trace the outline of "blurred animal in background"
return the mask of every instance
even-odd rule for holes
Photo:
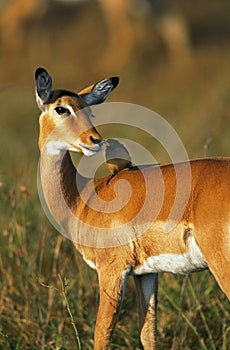
[[[141,47],[145,41],[146,37],[153,38],[152,46],[156,45],[154,38],[159,37],[165,49],[165,53],[169,61],[178,64],[178,57],[180,57],[179,64],[192,56],[189,31],[186,16],[178,11],[168,0],[145,0],[141,1],[135,0],[97,0],[98,7],[99,25],[104,27],[103,49],[100,59],[94,68],[98,71],[109,72],[113,69],[118,70],[126,66],[131,60],[134,54],[138,53],[138,47]],[[4,2],[0,9],[0,21],[1,43],[3,49],[3,53],[8,54],[21,53],[23,48],[24,55],[29,42],[33,48],[33,33],[27,25],[37,23],[40,29],[46,23],[47,30],[42,42],[47,41],[47,35],[54,25],[58,25],[64,14],[68,17],[68,25],[73,26],[72,34],[79,30],[78,23],[75,19],[74,14],[77,15],[82,9],[81,5],[86,3],[91,4],[89,0],[10,0]],[[73,16],[69,17],[69,12],[65,12],[70,8]],[[149,19],[152,22],[153,26],[149,28],[148,23]],[[90,12],[82,14],[90,17]],[[50,20],[50,16],[57,21]],[[85,11],[90,11],[88,6]]]
[[[109,170],[112,174],[112,176],[109,180],[120,171],[126,168],[133,168],[132,163],[130,155],[126,147],[116,139],[107,139],[106,142],[106,149],[105,151],[106,163]]]
[[[19,51],[23,46],[24,41],[28,35],[24,29],[26,23],[33,20],[37,18],[43,17],[46,11],[49,1],[45,0],[10,0],[1,10],[0,22],[1,38],[3,47],[9,51],[14,52]]]
[[[129,60],[134,48],[137,41],[137,38],[135,34],[135,23],[130,15],[129,9],[132,4],[132,0],[98,0],[103,20],[106,26],[106,38],[105,36],[106,49],[103,54],[97,65],[97,70],[110,71],[112,66],[113,69],[119,69],[126,65]]]
[[[183,13],[177,9],[174,8],[172,2],[168,0],[146,0],[149,4],[151,9],[154,22],[155,20],[156,29],[165,49],[167,58],[171,64],[178,65],[178,59],[179,57],[183,58],[179,61],[179,66],[182,63],[188,63],[192,61],[192,56],[191,41],[188,21]]]
[[[190,40],[189,26],[185,15],[173,7],[172,3],[168,0],[145,0],[141,1],[137,0],[98,0],[103,19],[106,25],[106,32],[107,38],[105,38],[106,45],[106,49],[98,64],[98,69],[104,71],[112,69],[120,69],[128,63],[134,51],[145,39],[146,35],[154,37],[154,31],[147,31],[143,24],[147,22],[148,18],[152,19],[155,35],[159,37],[162,42],[168,61],[174,65],[178,65],[178,57],[182,58],[179,62],[187,63],[191,61],[192,55]],[[137,20],[142,17],[141,21]]]

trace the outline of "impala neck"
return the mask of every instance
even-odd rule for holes
[[[89,179],[83,177],[75,169],[68,151],[62,151],[52,154],[45,151],[41,153],[40,168],[40,178],[42,193],[45,203],[45,210],[48,206],[48,215],[51,216],[51,222],[62,226],[65,230],[69,231],[69,228],[65,225],[72,225],[71,221],[74,217],[73,212],[76,212],[80,192],[85,186]]]
[[[67,205],[70,209],[75,209],[77,205],[77,201],[79,196],[79,194],[86,181],[86,179],[81,176],[77,171],[72,162],[69,152],[67,151],[64,155],[62,160],[61,162],[61,166],[59,172],[59,179],[63,196]]]

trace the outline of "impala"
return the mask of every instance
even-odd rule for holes
[[[71,235],[72,240],[86,262],[97,271],[99,279],[100,299],[94,335],[94,350],[108,349],[111,338],[118,316],[124,293],[126,280],[129,274],[134,277],[138,297],[140,324],[140,339],[145,350],[155,349],[157,290],[158,272],[167,272],[185,274],[209,268],[220,287],[230,300],[230,159],[204,159],[160,166],[127,167],[119,171],[111,178],[111,174],[94,180],[85,178],[78,173],[71,160],[70,151],[82,152],[86,157],[100,151],[104,143],[101,137],[91,122],[91,111],[90,106],[103,102],[118,83],[119,79],[115,77],[103,80],[77,93],[64,90],[53,90],[51,77],[45,69],[39,67],[35,73],[37,102],[41,110],[39,144],[41,154],[40,163],[40,186],[47,209],[60,227]],[[182,174],[182,187],[186,190],[188,166],[191,173],[190,194],[186,203],[181,192],[174,215],[176,223],[167,234],[164,228],[176,195],[176,170]],[[108,210],[109,204],[114,201],[116,184],[121,184],[116,193],[119,201],[124,204],[115,210]],[[130,195],[127,200],[126,190],[121,186],[124,182],[129,184]],[[180,218],[176,217],[182,203],[185,208]],[[143,206],[144,210],[138,214]]]

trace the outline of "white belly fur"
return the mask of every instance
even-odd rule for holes
[[[134,274],[140,275],[143,274],[161,272],[169,272],[177,274],[188,274],[192,272],[199,271],[206,269],[208,266],[202,254],[195,241],[194,236],[190,235],[187,242],[188,246],[187,252],[183,254],[162,254],[157,256],[153,256],[146,259],[142,265],[139,265],[133,270]]]

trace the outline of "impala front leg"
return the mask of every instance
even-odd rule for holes
[[[125,290],[125,286],[127,277],[129,271],[122,271],[115,275],[110,273],[111,267],[104,271],[104,270],[99,272],[100,299],[95,329],[94,340],[94,350],[107,350],[111,339],[114,328],[118,319],[120,307],[122,302]]]
[[[157,301],[158,279],[158,273],[153,273],[155,274],[134,275],[134,277],[138,299],[139,311],[139,316],[140,334],[141,342],[145,350],[156,350],[155,344],[156,332],[156,315]]]

